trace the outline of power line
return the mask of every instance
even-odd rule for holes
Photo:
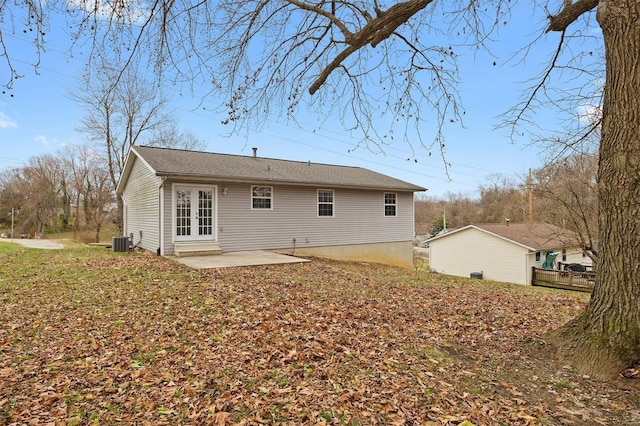
[[[268,132],[261,132],[264,134],[282,139],[297,144],[313,148],[318,150],[323,151],[353,159],[367,163],[376,165],[391,169],[397,170],[436,180],[444,181],[448,183],[458,183],[456,184],[478,188],[474,185],[455,181],[410,170],[386,164],[365,159],[335,151],[302,142],[286,137],[272,134]]]
[[[322,135],[321,132],[328,133],[333,133],[338,136],[345,136],[338,131],[328,128],[319,128],[318,131],[310,131],[306,129],[298,127],[294,127],[286,123],[280,123],[280,126],[284,126],[298,131],[322,137],[348,146],[353,147],[353,143],[346,142],[341,139],[327,135]],[[444,167],[433,165],[429,166],[443,172],[454,173],[458,175],[471,177],[477,179],[484,179],[484,177],[453,170],[458,167],[467,168],[482,171],[489,173],[493,171],[470,165],[457,162],[447,162],[451,166],[448,170]],[[399,152],[403,156],[394,156],[385,151],[383,155],[402,160],[411,157],[427,162],[430,159],[424,155],[414,155],[417,153],[402,149],[396,145],[387,145],[384,150]],[[80,78],[46,67],[38,66],[39,69],[45,70],[67,78],[81,82]],[[195,110],[174,106],[174,109],[206,118],[210,117],[200,113]],[[70,51],[54,43],[47,42],[47,45],[54,47],[53,51],[63,54]],[[31,39],[15,34],[9,33],[10,36],[23,42],[31,43]],[[169,86],[162,89],[183,96],[182,92],[176,88]],[[206,93],[192,89],[193,96],[202,98],[206,97]],[[24,61],[15,59],[16,62],[29,65],[34,65]],[[298,121],[302,124],[310,128],[314,126],[302,121]],[[261,133],[261,131],[256,129],[251,129],[252,132]]]
[[[25,165],[28,163],[26,161],[14,158],[2,157],[0,157],[0,162],[7,163],[11,163]]]
[[[257,129],[250,129],[254,133],[263,134],[283,139],[289,142],[353,159],[366,163],[400,171],[435,180],[477,188],[477,186],[452,179],[431,175],[370,160],[326,149],[316,145],[273,134]],[[310,131],[304,128],[294,127],[288,124],[279,123],[280,126],[293,129],[299,132],[306,133],[329,140],[333,142],[352,147],[358,144],[345,141],[329,134],[333,133],[338,136],[345,136],[336,130],[321,127],[316,131]],[[415,152],[411,152],[402,149],[397,146],[387,145],[386,149],[404,154],[403,156],[395,155],[388,152],[383,152],[384,156],[404,161],[407,155],[416,159],[428,159],[423,155],[415,155]],[[462,172],[455,170],[456,166],[491,172],[481,168],[460,163],[453,162],[447,173],[459,176],[465,176],[482,180],[484,177]],[[46,66],[38,65],[38,69],[62,76],[75,81],[82,82],[79,78]],[[196,110],[174,106],[173,109],[204,118],[211,119],[211,117]],[[55,48],[51,51],[59,53],[65,53],[69,51],[53,43],[47,43]],[[173,87],[164,87],[163,90],[183,95],[178,89]],[[16,39],[25,42],[32,43],[27,38],[12,34],[8,34]],[[206,97],[204,93],[192,90],[193,96]],[[445,172],[445,167],[430,165],[431,168]],[[28,65],[34,65],[26,61],[18,59],[12,59],[16,62]],[[300,122],[311,127],[308,123]]]
[[[288,141],[295,144],[310,147],[322,151],[361,161],[366,163],[373,164],[413,174],[419,176],[446,182],[469,186],[477,188],[477,185],[472,185],[453,179],[448,179],[441,177],[426,174],[411,170],[369,160],[353,155],[348,155],[342,152],[330,150],[314,144],[302,142],[298,140],[254,128],[249,131],[266,135]],[[351,147],[355,145],[334,137],[321,134],[321,132],[312,132],[308,130],[284,124],[279,125],[285,127],[326,139]],[[449,174],[465,176],[483,180],[485,177],[474,175],[453,170],[449,170]],[[188,110],[178,107],[177,109],[206,118],[210,117],[194,110]],[[406,157],[384,153],[385,157],[389,157],[406,162]],[[445,168],[431,165],[428,167],[445,172]],[[337,132],[330,130],[328,131],[338,134]],[[453,163],[454,166],[459,164]],[[400,151],[398,148],[394,150]],[[427,165],[424,163],[417,163],[422,164]]]

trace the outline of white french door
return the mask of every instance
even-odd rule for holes
[[[216,219],[216,205],[215,207],[216,187],[210,187],[176,186],[174,189],[175,204],[175,229],[174,229],[176,241],[214,241],[216,237],[215,233]]]

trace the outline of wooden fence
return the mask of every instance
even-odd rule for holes
[[[532,270],[532,285],[537,286],[541,286],[579,291],[588,292],[592,292],[595,282],[595,272],[578,272],[559,270],[544,269],[533,267]]]

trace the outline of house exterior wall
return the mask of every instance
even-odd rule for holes
[[[544,260],[544,253],[546,252],[541,252],[540,258],[541,258],[540,262],[536,261],[536,252],[529,252],[526,256],[526,262],[527,266],[525,282],[527,285],[531,285],[532,275],[532,268],[535,267],[539,268]]]
[[[587,266],[591,266],[593,261],[580,250],[576,248],[566,248],[566,259],[563,259],[562,254],[562,248],[556,248],[554,249],[543,249],[539,251],[540,253],[539,260],[535,261],[535,251],[533,254],[533,260],[530,261],[531,265],[541,269],[545,261],[547,253],[554,252],[560,253],[556,258],[554,268],[557,269],[558,263],[568,264],[569,263],[576,263]]]
[[[483,272],[483,279],[530,285],[529,273],[530,266],[528,258],[535,260],[535,255],[531,257],[527,249],[502,239],[473,228],[471,228],[434,240],[430,242],[430,268],[437,272],[456,276],[469,277],[472,272]]]
[[[159,187],[161,179],[155,176],[143,162],[136,158],[132,168],[130,176],[122,193],[125,208],[123,220],[124,235],[133,234],[133,243],[136,244],[140,240],[139,247],[155,252],[158,248],[159,234]],[[139,237],[142,230],[142,238]]]
[[[224,252],[265,249],[302,253],[303,249],[321,247],[360,246],[351,253],[363,252],[363,245],[368,245],[369,253],[380,258],[385,254],[384,244],[391,242],[410,242],[402,246],[407,250],[394,248],[391,252],[397,252],[405,267],[412,267],[413,213],[413,193],[375,190],[275,185],[272,185],[272,209],[252,209],[251,183],[214,182],[217,186],[218,214],[217,230],[220,247]],[[168,182],[164,183],[163,229],[164,235],[163,254],[173,255],[174,236],[172,218],[173,183],[198,185],[193,182]],[[334,217],[318,217],[317,189],[330,189],[334,191]],[[394,192],[397,196],[396,216],[385,216],[384,192]],[[366,254],[359,259],[366,261]],[[260,185],[269,185],[262,182],[255,182]],[[222,193],[226,187],[226,196]]]
[[[587,256],[579,249],[567,249],[566,260],[561,260],[562,263],[575,263],[587,266],[592,266],[592,259]]]

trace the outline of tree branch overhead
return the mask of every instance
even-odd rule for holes
[[[586,13],[594,9],[598,6],[599,0],[579,0],[575,2],[565,1],[562,9],[558,14],[549,16],[549,25],[547,28],[546,32],[557,31],[563,31],[585,13]]]
[[[354,52],[368,44],[375,48],[381,42],[386,39],[401,25],[405,23],[413,16],[432,2],[434,0],[412,0],[395,4],[385,11],[376,9],[376,16],[373,18],[368,15],[370,19],[363,28],[345,38],[348,47],[338,54],[322,71],[318,77],[309,88],[309,92],[312,96],[323,85],[330,74],[341,65],[342,62]],[[344,35],[348,34],[343,31]]]

